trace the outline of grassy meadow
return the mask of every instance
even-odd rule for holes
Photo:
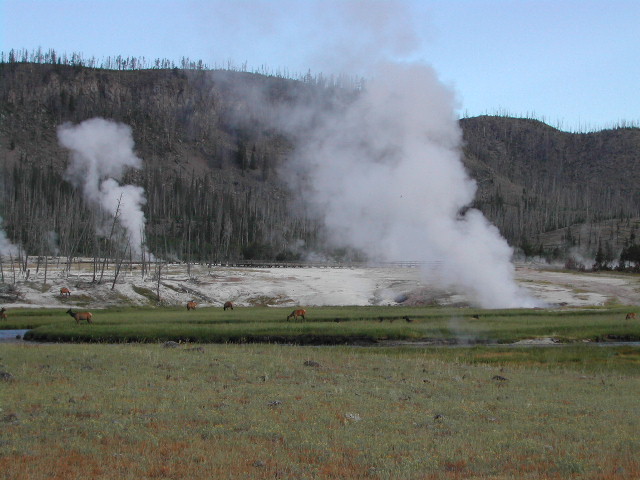
[[[369,348],[342,346],[287,346],[268,344],[186,344],[172,349],[159,344],[0,344],[0,370],[7,373],[0,382],[0,471],[4,479],[203,479],[220,478],[347,479],[528,479],[640,479],[640,401],[640,348],[578,345],[559,348],[468,347],[460,348]]]
[[[286,322],[287,310],[278,308],[196,309],[151,309],[129,308],[94,311],[94,325],[78,324],[62,310],[12,310],[3,328],[34,328],[29,335],[51,343],[0,343],[0,477],[4,479],[273,479],[640,479],[640,347],[585,343],[583,339],[638,338],[638,321],[624,321],[624,311],[613,309],[563,311],[521,310],[485,311],[445,308],[328,307],[308,309],[306,321]],[[373,343],[389,339],[428,340],[479,344],[455,347],[300,345],[294,343]],[[551,335],[571,345],[540,347],[484,346],[483,341],[510,341]],[[289,344],[258,343],[272,339]],[[178,345],[164,343],[168,340],[183,341]]]
[[[267,307],[250,307],[224,311],[220,308],[199,308],[190,312],[183,308],[122,308],[93,311],[93,324],[77,324],[64,310],[46,309],[28,309],[11,311],[2,328],[32,329],[25,338],[38,341],[75,342],[137,342],[180,341],[210,343],[242,343],[261,342],[307,344],[333,344],[374,343],[384,341],[427,341],[464,344],[491,343],[509,343],[520,340],[541,337],[552,337],[562,342],[613,340],[640,340],[640,321],[625,319],[626,310],[615,308],[598,308],[586,310],[478,310],[457,308],[360,306],[356,307],[316,307],[307,309],[306,320],[285,321],[291,309]]]

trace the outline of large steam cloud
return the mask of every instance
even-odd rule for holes
[[[328,100],[306,98],[287,109],[275,112],[271,103],[271,119],[297,139],[294,155],[280,172],[300,199],[324,221],[333,243],[356,247],[379,259],[423,261],[429,268],[423,272],[427,281],[438,286],[456,288],[481,307],[529,307],[537,303],[515,283],[511,247],[479,211],[468,208],[475,196],[476,186],[464,169],[461,152],[461,133],[455,112],[455,94],[441,83],[432,68],[417,57],[428,21],[428,10],[405,0],[310,0],[305,2],[287,1],[287,8],[277,7],[268,2],[216,2],[215,16],[204,13],[201,17],[223,29],[232,43],[256,30],[282,48],[286,58],[304,57],[316,70],[354,78],[366,76],[366,87],[340,108],[334,98]],[[235,85],[257,105],[260,95],[249,86]],[[242,18],[242,24],[225,22],[235,30],[226,30],[223,19]],[[296,41],[285,41],[292,28]]]
[[[437,272],[425,271],[425,276],[443,286],[458,288],[477,305],[489,308],[534,306],[535,302],[519,289],[514,280],[514,268],[511,262],[512,249],[479,211],[467,208],[474,198],[476,186],[466,172],[461,160],[461,132],[454,111],[454,94],[440,83],[434,71],[425,65],[383,64],[358,97],[341,110],[325,115],[301,136],[294,160],[294,175],[288,176],[295,191],[303,191],[307,203],[322,216],[335,243],[354,246],[375,257],[388,260],[418,260],[437,267]]]
[[[367,77],[366,87],[341,107],[336,107],[335,101],[316,103],[308,98],[286,110],[275,113],[272,118],[297,139],[295,153],[281,172],[299,198],[323,220],[334,244],[355,247],[377,259],[422,261],[427,267],[424,272],[425,279],[442,287],[454,287],[481,307],[530,307],[537,303],[515,283],[510,246],[479,211],[468,208],[475,196],[476,186],[464,169],[461,152],[461,133],[455,112],[455,94],[440,82],[432,68],[414,57],[423,38],[416,27],[429,22],[415,8],[415,3],[398,0],[332,0],[333,1],[290,2],[288,9],[262,9],[259,16],[246,4],[220,2],[252,28],[266,23],[298,25],[296,45],[302,46],[303,54],[319,69],[333,73]],[[256,92],[248,92],[256,99]]]
[[[120,185],[120,180],[128,168],[142,169],[142,161],[134,154],[134,144],[130,126],[101,118],[93,118],[76,125],[67,123],[58,128],[58,138],[61,145],[71,151],[70,161],[64,176],[70,183],[81,190],[86,201],[112,220],[118,210],[118,221],[126,231],[131,251],[137,255],[141,254],[144,235],[144,228],[146,221],[142,208],[146,201],[143,188],[132,185]],[[105,236],[110,232],[107,224],[100,224],[95,226],[97,234]]]

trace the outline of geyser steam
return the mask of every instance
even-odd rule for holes
[[[438,265],[437,272],[425,272],[429,279],[447,287],[457,287],[479,306],[488,308],[525,307],[536,305],[515,283],[511,249],[496,229],[476,210],[467,208],[474,198],[476,186],[465,171],[461,158],[461,132],[454,111],[454,94],[440,83],[433,70],[428,66],[387,63],[379,67],[358,97],[337,111],[314,116],[313,126],[300,135],[293,163],[295,175],[289,175],[294,191],[304,192],[305,201],[321,214],[334,242],[356,247],[377,258],[389,260],[416,260]]]
[[[367,77],[366,86],[359,92],[344,92],[341,106],[339,89],[329,90],[326,97],[316,92],[276,112],[273,103],[268,103],[272,120],[296,139],[295,151],[280,173],[290,184],[291,190],[322,218],[334,243],[356,247],[378,259],[423,261],[427,265],[438,265],[437,271],[425,271],[425,279],[440,286],[456,288],[481,307],[527,307],[537,304],[515,282],[511,248],[479,211],[469,208],[477,187],[464,169],[461,151],[462,136],[455,110],[455,95],[440,82],[433,70],[418,58],[424,30],[430,19],[420,16],[427,11],[414,2],[399,0],[338,0],[309,2],[288,2],[287,8],[269,8],[266,1],[258,11],[254,3],[215,2],[229,17],[242,18],[244,32],[235,31],[234,41],[259,29],[264,36],[281,24],[295,27],[296,41],[286,43],[286,55],[303,55],[319,70],[352,78]],[[254,107],[260,95],[249,86],[236,85],[243,93],[251,93]],[[276,44],[283,39],[274,34]]]
[[[0,255],[17,255],[20,249],[10,241],[7,236],[5,231],[2,229],[2,225],[3,221],[1,216],[0,219]]]
[[[118,221],[125,229],[132,252],[138,256],[142,251],[144,227],[146,222],[142,208],[146,201],[143,188],[132,185],[120,185],[120,180],[128,168],[142,169],[142,161],[133,152],[134,144],[130,126],[101,118],[93,118],[76,125],[67,123],[58,128],[58,138],[61,145],[71,151],[70,161],[64,176],[70,183],[81,190],[86,201],[95,208],[112,219],[118,210]],[[109,229],[106,224],[96,225],[96,231],[99,235],[106,236]]]

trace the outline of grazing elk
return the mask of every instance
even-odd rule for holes
[[[625,319],[627,320],[632,319],[636,319],[636,313],[634,312],[629,312],[631,313],[627,313]]]
[[[230,301],[228,301],[224,303],[223,309],[225,312],[228,308],[232,310],[233,310],[233,303]]]
[[[92,323],[92,313],[88,312],[74,312],[70,308],[66,313],[73,317],[75,319],[77,324],[78,324],[82,321],[87,321],[88,325]]]
[[[5,307],[2,307],[0,310],[0,319],[5,320],[7,320],[7,316]]]
[[[71,295],[71,291],[66,287],[64,287],[60,289],[60,295],[63,296],[69,296]]]
[[[198,304],[194,301],[191,301],[187,302],[187,310],[195,310]]]
[[[287,321],[288,321],[293,317],[295,321],[296,319],[297,321],[298,317],[302,317],[303,320],[305,320],[306,310],[302,309],[296,309],[298,310],[294,310],[291,314],[287,316]]]

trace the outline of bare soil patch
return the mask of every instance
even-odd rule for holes
[[[68,272],[61,263],[49,267],[45,283],[43,271],[35,272],[35,264],[30,270],[28,281],[17,276],[14,284],[5,271],[5,284],[10,285],[11,295],[3,297],[3,305],[8,308],[29,307],[65,308],[71,306],[99,308],[127,305],[182,305],[191,300],[198,301],[201,307],[222,305],[228,300],[239,306],[263,305],[289,307],[300,305],[312,306],[343,305],[418,305],[469,306],[470,302],[462,292],[437,286],[422,277],[419,268],[391,266],[386,267],[316,268],[252,268],[194,265],[173,264],[164,269],[160,281],[152,274],[143,276],[140,268],[130,268],[121,273],[114,287],[107,274],[103,283],[93,282],[89,263],[76,263]],[[515,273],[517,282],[550,308],[599,306],[606,305],[640,305],[640,276],[610,272],[586,273],[565,271],[545,265],[518,264]],[[62,287],[70,288],[72,296],[64,297],[59,294]]]

